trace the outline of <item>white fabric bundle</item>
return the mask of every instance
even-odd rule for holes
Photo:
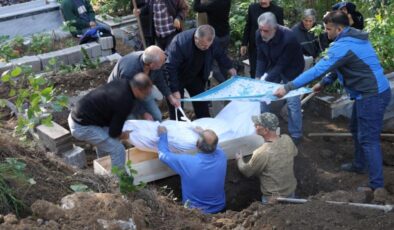
[[[260,102],[240,101],[232,101],[214,118],[203,118],[195,120],[191,122],[182,122],[170,120],[163,121],[161,124],[158,122],[142,120],[129,120],[124,123],[123,131],[131,131],[130,135],[130,142],[139,149],[147,151],[157,151],[157,144],[158,140],[157,129],[159,125],[165,126],[168,131],[168,140],[171,151],[176,152],[192,152],[196,150],[196,143],[198,139],[198,135],[193,129],[198,126],[202,127],[204,129],[213,129],[219,138],[219,142],[221,142],[237,138],[250,135],[254,133],[254,125],[251,119],[251,115],[258,115],[260,112]]]

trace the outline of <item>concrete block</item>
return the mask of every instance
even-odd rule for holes
[[[44,145],[45,146],[51,151],[57,153],[61,153],[61,151],[65,151],[71,148],[68,144],[71,140],[71,136],[69,131],[61,126],[54,122],[52,122],[52,126],[41,125],[37,126],[36,130],[40,140],[41,140]]]
[[[101,45],[95,42],[91,43],[90,43],[92,47],[92,54],[91,58],[97,58],[102,56],[102,54]]]
[[[24,65],[31,66],[33,72],[38,72],[42,70],[41,67],[41,61],[39,57],[35,56],[25,56],[20,58],[11,60],[10,62],[16,65]]]
[[[102,55],[100,56],[107,56],[112,55],[112,50],[110,49],[108,50],[102,50],[102,54],[101,52]]]
[[[47,68],[52,68],[59,69],[60,65],[68,65],[68,60],[67,53],[65,53],[61,50],[57,51],[55,51],[43,54],[37,55],[38,59],[39,57],[41,61],[41,66],[42,70],[45,70]],[[49,61],[54,58],[55,60],[56,58],[56,64],[53,66],[49,65]]]
[[[87,163],[86,159],[86,155],[84,149],[78,146],[74,146],[73,149],[63,153],[63,160],[68,164],[74,166],[78,168],[82,168],[86,167]]]
[[[91,56],[92,58],[92,45],[91,47],[90,43],[86,43],[88,44],[82,44],[81,46],[81,50],[82,48],[86,50],[86,51],[90,58]]]
[[[123,56],[119,55],[121,54],[116,53],[106,56],[108,61],[115,63]]]
[[[82,46],[76,46],[68,48],[62,50],[63,53],[67,56],[68,64],[74,64],[81,63],[83,60],[83,55],[81,49]]]
[[[106,50],[111,49],[114,47],[113,40],[114,39],[110,36],[111,37],[100,37],[98,42],[101,46],[102,50]]]
[[[11,69],[13,65],[14,64],[10,63],[0,62],[0,77],[2,73],[6,71]]]

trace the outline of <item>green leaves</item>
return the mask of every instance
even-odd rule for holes
[[[131,163],[130,159],[126,164],[126,168],[122,168],[114,167],[112,169],[112,173],[116,175],[119,179],[119,185],[120,191],[122,194],[126,194],[134,192],[139,190],[145,187],[147,183],[141,182],[135,186],[134,181],[134,177],[133,175],[137,174],[137,170],[132,169]]]
[[[68,105],[68,98],[63,95],[57,95],[54,86],[46,79],[44,75],[38,76],[31,73],[30,69],[18,66],[4,73],[1,79],[4,84],[8,85],[9,89],[9,102],[14,104],[18,113],[18,118],[17,125],[15,129],[15,134],[23,137],[29,130],[34,128],[37,124],[42,124],[50,126],[52,125],[52,117],[51,112],[55,111],[59,112]],[[7,103],[7,100],[0,100],[0,106],[4,107]]]

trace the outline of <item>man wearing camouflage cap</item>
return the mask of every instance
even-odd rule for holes
[[[297,183],[293,170],[294,158],[297,155],[298,151],[291,138],[287,134],[278,135],[276,131],[279,125],[278,117],[271,113],[266,112],[256,116],[251,116],[255,126],[256,134],[262,136],[264,140],[264,144],[255,150],[250,160],[246,164],[242,158],[242,153],[237,153],[236,156],[239,170],[247,177],[254,175],[259,176],[260,182],[260,187],[262,194],[262,203],[268,203],[275,200],[273,198],[278,196],[285,197],[294,197],[294,193]]]

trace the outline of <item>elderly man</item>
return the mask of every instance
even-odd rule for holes
[[[150,46],[144,51],[133,52],[121,58],[115,66],[109,77],[108,82],[118,79],[131,79],[138,73],[142,72],[148,75],[152,81],[158,88],[162,94],[166,97],[171,104],[177,107],[180,106],[179,101],[174,98],[169,89],[163,72],[162,67],[165,61],[166,57],[162,49],[157,46]],[[160,121],[162,120],[162,114],[155,101],[153,95],[149,95],[145,100],[138,103],[133,112],[133,115],[137,117],[142,114],[144,119]]]
[[[186,0],[139,0],[137,4],[138,4],[139,9],[134,9],[133,12],[135,16],[141,16],[141,21],[144,34],[146,40],[148,45],[153,45],[156,40],[157,45],[164,50],[167,48],[174,36],[182,30],[182,21],[186,18],[188,11],[189,7]]]
[[[232,62],[220,46],[218,41],[215,37],[215,30],[209,25],[203,25],[195,29],[187,30],[177,35],[171,43],[166,52],[168,57],[166,64],[166,69],[169,75],[169,86],[174,97],[178,99],[183,98],[184,94],[184,89],[186,89],[191,96],[194,96],[205,91],[205,89],[214,59],[218,62],[220,68],[227,70],[228,74],[233,76],[236,75],[236,71],[232,66]],[[196,118],[209,117],[209,113],[208,102],[193,102],[193,106]],[[175,118],[175,112],[174,107],[170,106],[169,108],[171,120]]]
[[[225,207],[225,191],[224,189],[227,163],[227,159],[225,154],[221,149],[217,147],[218,143],[218,138],[214,131],[210,130],[203,130],[200,128],[196,129],[200,136],[196,145],[199,151],[197,154],[177,154],[170,152],[168,146],[167,131],[165,127],[159,126],[158,130],[159,140],[158,146],[159,154],[159,159],[169,166],[172,170],[179,174],[181,178],[182,194],[182,202],[189,207],[198,209],[205,213],[216,213],[222,211]]]
[[[305,64],[301,47],[294,35],[292,31],[285,27],[278,25],[274,14],[268,12],[261,15],[258,19],[259,30],[256,33],[257,60],[256,67],[256,78],[261,78],[263,75],[265,81],[278,83],[282,82],[286,83],[292,80],[302,72]],[[297,144],[302,140],[302,123],[301,102],[299,97],[291,97],[287,99],[287,107],[289,112],[288,125],[288,129],[293,141]],[[268,110],[266,103],[262,103],[261,110],[263,112],[267,112]]]
[[[258,176],[260,180],[260,187],[262,194],[262,202],[265,204],[274,201],[270,198],[279,196],[284,197],[294,197],[294,192],[296,188],[297,184],[293,169],[294,159],[298,152],[296,147],[289,136],[284,134],[280,135],[276,133],[279,123],[278,119],[273,113],[263,113],[263,114],[251,117],[255,125],[256,134],[262,136],[264,140],[264,144],[253,152],[251,159],[246,163],[243,161],[241,153],[237,153],[236,156],[239,170],[247,177],[254,175]]]
[[[136,100],[142,100],[148,96],[151,92],[152,84],[149,78],[144,73],[140,73],[130,80],[123,79],[106,84],[95,89],[79,100],[73,108],[68,118],[69,125],[72,136],[79,140],[84,141],[96,146],[97,152],[99,156],[105,153],[110,154],[111,158],[112,166],[124,167],[125,163],[125,149],[119,139],[128,139],[128,133],[121,132],[125,121],[135,105]]]
[[[328,50],[327,55],[323,58],[313,67],[285,85],[276,91],[275,95],[282,98],[288,91],[298,88],[330,72],[335,71],[334,74],[327,75],[320,82],[313,86],[313,90],[317,92],[326,86],[330,84],[337,78],[347,91],[351,99],[354,99],[353,110],[350,125],[350,129],[352,133],[355,146],[355,158],[353,162],[342,165],[342,170],[359,173],[363,173],[368,170],[369,174],[369,188],[364,187],[360,189],[371,190],[379,189],[384,187],[382,162],[382,155],[380,145],[380,135],[383,123],[383,118],[385,110],[390,100],[391,96],[390,86],[381,66],[375,51],[368,39],[368,34],[350,27],[348,16],[343,12],[339,11],[335,11],[327,14],[323,19],[328,38],[334,41]]]
[[[283,16],[283,8],[280,7],[272,3],[271,0],[259,0],[259,3],[254,3],[250,4],[246,18],[246,22],[243,35],[242,44],[240,49],[240,53],[243,57],[248,50],[249,53],[250,75],[253,79],[255,77],[256,69],[256,60],[257,56],[256,49],[255,33],[258,28],[257,20],[260,15],[266,12],[272,12],[276,16],[277,20],[280,25],[284,25]]]
[[[328,39],[326,38],[326,34],[321,34],[319,37],[315,36],[313,32],[310,32],[310,29],[316,25],[316,11],[313,9],[305,9],[303,13],[301,22],[298,23],[291,28],[297,40],[302,46],[302,51],[305,56],[310,56],[316,59],[322,51],[328,46]]]

